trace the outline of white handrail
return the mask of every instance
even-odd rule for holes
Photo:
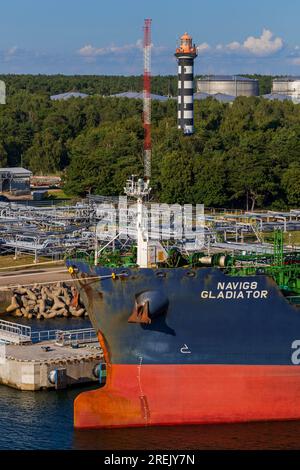
[[[9,333],[21,336],[30,338],[31,336],[31,327],[25,325],[9,322],[4,320],[0,320],[0,334],[2,330],[3,331],[7,333]]]

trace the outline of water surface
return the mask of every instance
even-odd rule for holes
[[[287,422],[260,423],[172,427],[162,427],[83,431],[73,430],[73,403],[75,396],[87,388],[58,391],[23,392],[0,385],[0,449],[46,449],[111,450],[156,450],[160,449],[175,450],[255,449],[300,449],[300,422],[295,421]]]
[[[160,449],[173,450],[223,450],[274,449],[289,450],[300,449],[300,421],[238,424],[172,427],[158,427],[104,430],[78,431],[73,429],[73,401],[77,395],[88,388],[79,388],[56,391],[23,392],[0,385],[0,450],[8,449],[29,450],[43,449],[114,450],[156,450]],[[88,319],[72,318],[68,319],[63,318],[40,321],[22,319],[17,322],[29,325],[34,330],[90,328],[91,324]],[[5,319],[14,321],[10,317]]]

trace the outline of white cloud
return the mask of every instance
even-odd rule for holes
[[[5,55],[10,57],[15,55],[19,50],[20,49],[16,46],[14,46],[5,51]]]
[[[204,43],[198,45],[197,48],[197,52],[200,54],[204,53],[211,49],[211,47],[208,43],[204,42]]]
[[[251,36],[247,38],[243,45],[243,47],[251,53],[258,56],[264,56],[271,55],[279,51],[283,48],[284,43],[282,38],[278,37],[274,37],[274,34],[270,30],[264,29],[261,36],[258,38]]]
[[[242,47],[241,46],[239,42],[235,41],[230,43],[225,47],[228,49],[233,51],[238,50]],[[222,44],[221,47],[222,49]]]
[[[105,56],[113,54],[116,55],[121,55],[128,54],[137,50],[142,50],[143,46],[143,41],[140,39],[138,39],[135,44],[127,44],[119,46],[113,44],[109,46],[101,47],[95,47],[90,44],[85,45],[76,52],[83,57],[88,58],[100,56]],[[158,49],[163,49],[161,48],[155,48]]]
[[[296,58],[295,58],[290,61],[292,63],[290,64],[296,65],[300,65],[300,57]]]
[[[26,50],[22,49],[17,46],[13,46],[8,49],[7,49],[2,52],[3,56],[3,61],[6,62],[10,62],[21,57],[22,57],[26,56],[27,52]]]
[[[100,56],[108,56],[112,55],[120,57],[127,56],[131,54],[135,54],[137,52],[142,52],[143,46],[143,39],[139,39],[133,44],[128,44],[117,46],[113,44],[108,46],[102,47],[95,47],[90,44],[85,45],[77,51],[79,55],[88,60],[92,60]],[[168,50],[168,48],[164,46],[157,46],[152,43],[152,54],[160,54]]]
[[[115,46],[113,45],[105,47],[99,48],[93,46],[89,44],[81,48],[78,52],[81,56],[86,57],[91,57],[102,56],[112,54],[122,54],[138,47],[137,45],[131,45]]]
[[[210,47],[206,42],[197,47],[199,52],[200,50],[202,54],[209,52],[233,54],[246,55],[252,55],[256,57],[264,57],[273,55],[282,50],[284,46],[284,40],[280,37],[275,37],[271,30],[263,29],[261,36],[257,37],[251,36],[245,39],[245,41],[241,43],[237,41],[233,41],[227,44],[219,44],[214,47]]]

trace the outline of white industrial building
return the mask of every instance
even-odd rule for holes
[[[68,100],[72,98],[86,98],[89,96],[88,94],[72,91],[68,92],[55,95],[50,96],[50,99],[53,101],[64,101]]]

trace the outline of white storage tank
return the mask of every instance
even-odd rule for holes
[[[259,84],[258,80],[239,76],[235,75],[231,76],[227,75],[220,75],[218,76],[212,75],[204,77],[197,80],[197,92],[204,93],[211,95],[219,94],[223,94],[237,97],[238,96],[244,96],[248,97],[253,96],[259,96]]]
[[[4,81],[0,81],[0,104],[6,104],[6,86]]]
[[[281,78],[277,78],[273,80],[272,90],[272,94],[277,94],[289,96],[299,99],[300,97],[300,77],[285,77]]]

